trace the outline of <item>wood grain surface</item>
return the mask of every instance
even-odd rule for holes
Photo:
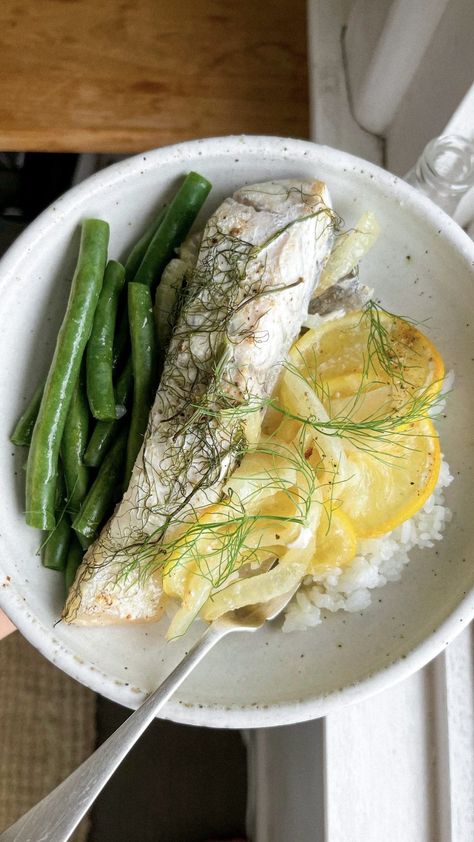
[[[132,152],[191,138],[232,133],[263,133],[302,137],[309,136],[305,0],[131,0],[2,0],[0,7],[0,42],[2,49],[0,77],[0,150]]]

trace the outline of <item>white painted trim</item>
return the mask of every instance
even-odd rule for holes
[[[249,792],[247,816],[247,832],[253,842],[326,842],[325,827],[323,743],[323,719],[297,725],[246,732],[246,741],[248,750]]]
[[[347,20],[347,4],[342,0],[308,0],[308,37],[311,137],[321,143],[359,156],[378,164],[382,164],[383,156],[383,145],[381,140],[367,132],[358,125],[352,115],[349,103],[342,51],[343,30]]]
[[[474,139],[474,82],[456,109],[451,118],[448,122],[444,130],[443,134],[451,134],[460,135],[470,139]]]
[[[473,84],[459,105],[444,129],[443,134],[452,134],[459,135],[474,140],[474,84]],[[467,230],[472,239],[474,239],[474,188],[471,188],[468,192],[461,200],[455,212],[454,217],[460,226]]]
[[[471,625],[436,660],[401,683],[361,703],[354,704],[322,719],[300,725],[246,732],[249,745],[249,836],[255,842],[386,842],[471,842],[474,838],[474,715],[473,629]]]
[[[360,126],[377,135],[383,135],[391,123],[408,88],[450,0],[360,0],[356,0],[350,13],[345,40],[345,48],[353,114]]]
[[[472,624],[464,633],[456,638],[445,651],[432,663],[437,683],[437,692],[439,704],[437,721],[438,729],[437,738],[440,777],[439,782],[439,793],[443,816],[442,839],[448,842],[455,842],[474,839],[474,629]]]

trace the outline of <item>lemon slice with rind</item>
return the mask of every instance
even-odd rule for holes
[[[352,400],[352,411],[360,413],[358,398],[363,399],[372,390],[379,390],[380,406],[386,413],[401,410],[411,397],[424,393],[432,400],[440,390],[444,374],[443,359],[433,344],[415,325],[381,309],[371,302],[364,310],[350,313],[339,319],[327,322],[303,335],[293,346],[290,352],[290,366],[295,367],[303,378],[312,384],[329,415],[333,417],[342,411]],[[372,404],[371,413],[376,410]]]
[[[439,441],[432,421],[426,420],[409,426],[382,441],[375,439],[365,443],[365,450],[349,446],[348,459],[353,471],[351,478],[339,488],[339,497],[342,501],[342,510],[350,517],[357,535],[364,538],[375,537],[385,534],[413,516],[424,504],[435,488],[438,478],[441,461]]]

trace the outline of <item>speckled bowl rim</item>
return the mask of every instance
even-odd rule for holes
[[[186,164],[187,160],[202,154],[203,160],[207,150],[214,156],[232,159],[244,149],[262,157],[306,157],[316,150],[331,164],[366,172],[393,199],[416,211],[435,228],[442,227],[444,236],[470,265],[474,267],[474,244],[456,223],[429,200],[399,178],[375,165],[345,152],[306,141],[268,136],[251,136],[245,135],[210,138],[185,142],[142,153],[112,165],[87,179],[69,191],[54,204],[66,214],[87,195],[91,197],[123,179],[172,161]],[[474,588],[472,588],[443,622],[420,643],[383,668],[326,695],[274,704],[264,708],[251,706],[190,705],[171,699],[161,715],[179,723],[213,727],[244,728],[276,726],[305,721],[326,715],[345,705],[360,701],[394,685],[422,667],[439,654],[474,618]],[[21,596],[13,586],[0,588],[0,605],[20,631],[39,652],[73,678],[95,691],[130,707],[138,707],[145,693],[131,691],[122,686],[122,692],[118,693],[119,682],[81,659],[58,640],[53,629],[47,627],[34,616]],[[13,274],[16,263],[23,257],[26,247],[32,251],[53,225],[56,215],[50,206],[22,233],[0,261],[0,273]]]

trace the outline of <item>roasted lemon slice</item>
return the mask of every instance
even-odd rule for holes
[[[352,411],[360,413],[357,399],[363,399],[372,390],[379,390],[380,406],[387,414],[401,408],[408,399],[429,389],[431,399],[439,392],[444,374],[443,360],[436,348],[427,337],[412,324],[370,303],[364,310],[350,313],[339,319],[327,322],[303,335],[293,346],[290,352],[290,365],[295,367],[306,380],[313,384],[329,415],[333,417],[344,409],[343,400],[348,414],[352,402]],[[369,411],[373,412],[377,409],[373,400]]]
[[[422,507],[436,486],[441,461],[439,442],[434,426],[429,419],[409,426],[382,441],[375,439],[367,441],[363,450],[352,447],[347,451],[349,463],[354,473],[338,490],[338,495],[342,502],[342,509],[350,518],[359,537],[375,537],[386,533],[410,518]]]

